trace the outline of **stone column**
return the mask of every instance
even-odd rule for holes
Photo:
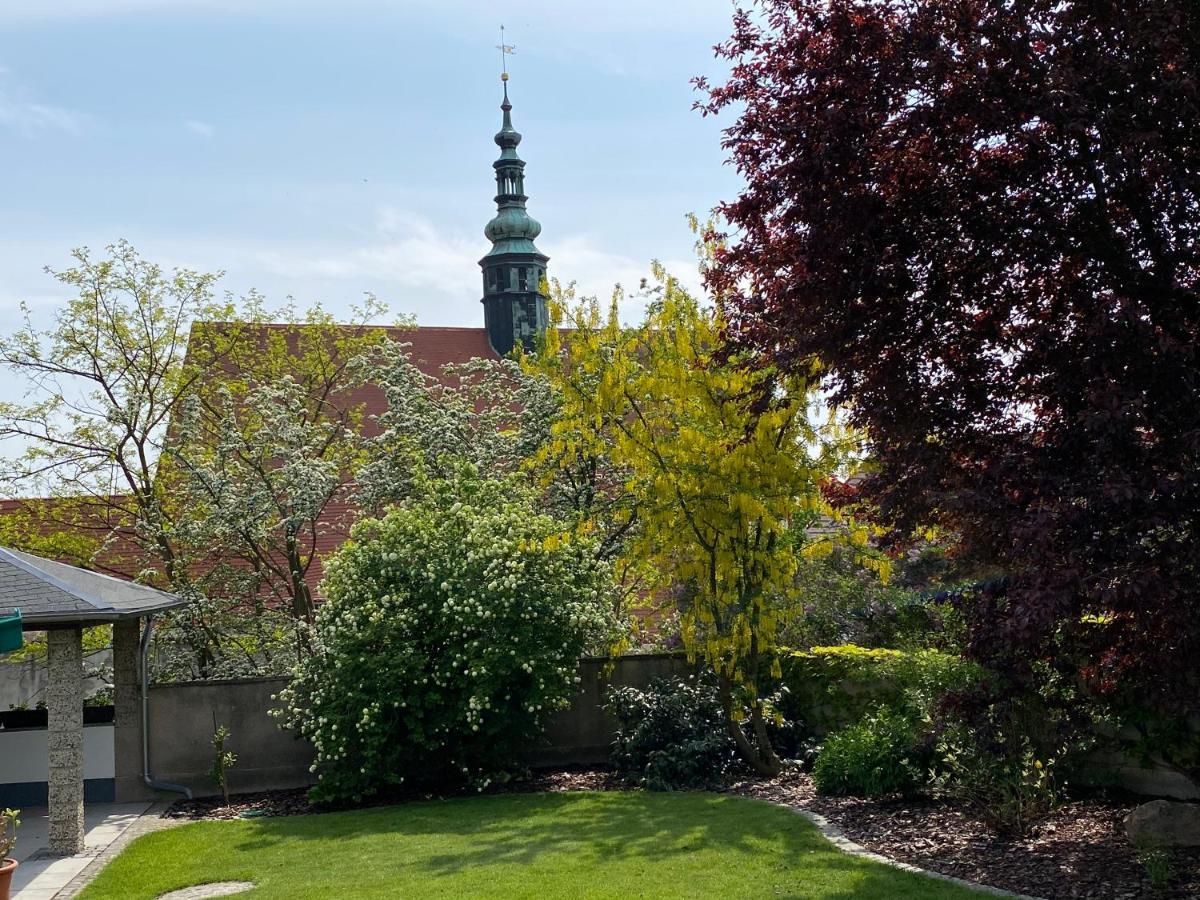
[[[116,802],[129,802],[152,798],[154,794],[143,785],[142,775],[141,697],[139,640],[140,636],[140,620],[117,621],[113,626],[113,658],[115,797]]]
[[[74,855],[84,849],[83,795],[82,640],[81,627],[51,629],[48,633],[48,684],[46,692],[48,713],[49,797],[49,850],[56,855]]]

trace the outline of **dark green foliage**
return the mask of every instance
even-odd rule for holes
[[[631,687],[613,687],[607,692],[605,708],[617,717],[620,725],[613,747],[612,760],[619,773],[630,782],[652,790],[669,790],[713,784],[736,770],[740,766],[737,750],[726,729],[717,688],[710,678],[690,677],[655,678],[644,690]]]
[[[916,793],[923,783],[922,768],[924,754],[918,746],[918,740],[911,719],[894,710],[883,708],[858,722],[832,735],[822,748],[813,771],[814,782],[821,793],[877,798],[896,794],[909,795]]]
[[[1195,779],[1200,777],[1200,711],[1187,715],[1166,715],[1150,708],[1139,700],[1140,691],[1125,687],[1110,698],[1088,698],[1090,711],[1102,722],[1098,731],[1107,736],[1104,742],[1107,746],[1147,765],[1163,762]]]
[[[951,691],[966,691],[980,679],[980,669],[956,657],[933,649],[910,652],[845,645],[813,648],[787,654],[781,659],[782,680],[788,691],[780,701],[781,711],[790,719],[802,721],[817,734],[831,732],[857,722],[879,706],[897,709],[912,717],[925,716],[942,696]]]
[[[947,559],[942,547],[923,545],[902,553],[896,552],[889,581],[884,582],[849,551],[836,550],[827,556],[801,560],[796,576],[796,598],[803,615],[791,617],[780,625],[780,642],[782,646],[803,647],[854,644],[859,646],[904,649],[936,648],[954,651],[958,642],[956,615],[950,605],[930,599],[945,585],[969,578]],[[871,511],[849,506],[850,513],[860,518],[870,518]]]
[[[1136,846],[1137,858],[1152,886],[1161,889],[1167,887],[1175,876],[1176,870],[1174,856],[1170,848],[1148,845]]]
[[[1092,746],[1067,708],[1075,694],[1046,671],[1040,677],[1040,692],[1032,695],[1015,694],[989,682],[970,694],[952,695],[940,707],[931,729],[936,735],[936,765],[931,785],[936,792],[974,810],[997,832],[1004,836],[1022,835],[1054,808],[1064,790],[1063,777],[1069,766]]]
[[[934,626],[936,612],[913,592],[892,584],[883,584],[874,573],[836,556],[801,561],[797,577],[797,591],[803,614],[788,621],[780,629],[780,641],[784,646],[801,647],[850,643],[870,647],[906,647],[924,644]]]

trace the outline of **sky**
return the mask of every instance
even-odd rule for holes
[[[43,268],[68,266],[70,249],[128,239],[147,257],[164,265],[227,272],[220,286],[240,296],[255,288],[273,301],[317,302],[341,317],[368,291],[423,325],[482,326],[480,258],[490,247],[481,230],[494,212],[493,136],[500,126],[499,25],[506,25],[514,124],[521,133],[530,213],[544,225],[539,247],[550,256],[550,274],[606,297],[615,281],[633,287],[656,258],[694,285],[693,237],[684,220],[736,195],[739,183],[720,146],[720,120],[700,116],[690,78],[724,72],[711,47],[731,31],[732,0],[514,0],[505,4],[446,0],[1,0],[0,22],[0,329],[12,331],[24,300],[40,325],[49,322],[65,294]]]

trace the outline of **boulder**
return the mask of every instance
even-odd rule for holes
[[[1132,810],[1125,819],[1126,833],[1131,843],[1158,847],[1177,846],[1185,847],[1200,846],[1200,804],[1187,803],[1164,800],[1157,800],[1140,805]]]

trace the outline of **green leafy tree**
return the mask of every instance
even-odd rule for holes
[[[143,579],[177,590],[187,582],[188,553],[177,539],[177,514],[157,467],[172,418],[210,366],[219,365],[237,341],[237,329],[190,338],[189,324],[197,320],[233,321],[235,302],[214,295],[218,275],[179,269],[169,274],[140,256],[130,244],[121,241],[97,259],[86,248],[74,251],[75,266],[50,273],[65,287],[75,292],[48,328],[36,328],[26,311],[25,323],[12,335],[0,336],[0,362],[27,386],[28,402],[0,404],[0,439],[15,450],[0,461],[0,481],[9,493],[53,498],[67,517],[45,529],[50,532],[79,531],[81,514],[94,530],[94,556],[102,547],[127,543],[140,552],[132,555]]]
[[[294,656],[293,622],[311,617],[313,605],[308,576],[329,507],[345,498],[362,456],[362,406],[353,393],[363,380],[362,359],[385,338],[384,331],[366,325],[384,309],[371,298],[348,329],[321,310],[268,309],[259,295],[216,297],[218,275],[181,270],[168,274],[121,242],[100,258],[76,250],[74,267],[52,275],[78,294],[66,303],[51,327],[39,330],[31,321],[0,341],[0,360],[29,386],[29,402],[0,404],[0,436],[16,449],[0,463],[0,479],[9,493],[26,495],[0,519],[0,536],[30,550],[126,575],[181,593],[193,601],[160,634],[170,673],[189,678],[278,668],[269,658],[279,650]]]
[[[425,373],[412,360],[408,345],[401,340],[387,342],[362,361],[362,378],[381,389],[386,407],[372,424],[374,433],[368,444],[369,460],[358,474],[355,499],[368,511],[377,512],[411,495],[417,480],[447,477],[466,463],[499,479],[521,472],[521,465],[544,439],[555,405],[545,380],[527,375],[513,359],[477,359],[443,366],[438,374]]]

